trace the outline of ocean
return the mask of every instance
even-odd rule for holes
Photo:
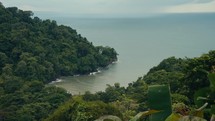
[[[86,91],[89,91],[93,93],[105,90],[107,84],[113,85],[115,83],[120,83],[121,86],[125,86],[135,81],[140,77],[146,74],[150,68],[159,64],[164,59],[173,56],[180,58],[190,57],[190,58],[199,56],[211,50],[215,49],[215,13],[197,13],[193,14],[164,14],[155,16],[126,18],[107,18],[93,17],[89,18],[81,17],[77,18],[56,16],[51,18],[52,20],[56,20],[58,24],[66,25],[76,29],[79,34],[86,38],[95,45],[109,46],[115,48],[119,55],[117,62],[101,70],[97,73],[93,73],[90,75],[85,75],[69,77],[61,77],[54,83],[50,84],[65,88],[69,92],[73,94],[82,94]]]

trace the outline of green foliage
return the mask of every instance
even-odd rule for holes
[[[208,72],[214,71],[215,57],[215,52],[213,49],[212,51],[208,51],[210,52],[199,57],[193,58],[178,59],[174,57],[171,57],[163,60],[159,65],[152,68],[143,78],[143,80],[145,80],[147,84],[169,84],[172,93],[178,93],[187,97],[190,99],[189,104],[194,104],[193,98],[196,91],[204,87],[209,87],[210,83],[209,79],[207,78]]]
[[[149,120],[149,116],[153,114],[159,113],[161,111],[153,110],[148,110],[150,111],[146,111],[138,113],[137,115],[130,120],[128,121],[142,121],[143,120],[144,121]]]
[[[130,99],[124,95],[123,95],[120,100],[118,100],[109,104],[114,105],[112,106],[117,107],[120,111],[122,113],[123,117],[124,120],[128,120],[132,118],[132,117],[136,115],[138,106],[138,104],[135,100],[131,99]]]
[[[7,62],[8,64],[8,58],[6,54],[2,52],[0,52],[0,74],[2,71],[3,66],[4,67]]]
[[[164,120],[170,115],[172,111],[171,102],[169,86],[161,85],[152,85],[154,86],[149,86],[148,93],[148,104],[150,109],[152,109],[161,111],[161,112],[154,114],[150,116],[150,121],[159,121]]]
[[[195,120],[202,121],[206,121],[206,120],[202,118],[204,117],[209,121],[211,115],[213,120],[214,108],[214,103],[215,99],[214,97],[213,82],[215,79],[215,74],[213,73],[209,73],[208,76],[209,79],[211,84],[210,87],[206,87],[202,88],[197,91],[196,92],[194,96],[194,101],[197,107],[201,107],[197,109],[189,109],[185,104],[181,103],[173,104],[173,112],[166,120],[166,121],[170,121],[174,119],[174,120],[179,121],[184,121],[188,120],[195,121]],[[206,108],[207,112],[206,110],[205,113],[210,113],[208,117],[208,114],[205,116],[204,115],[204,109]]]
[[[0,112],[2,112],[2,114],[0,114],[0,116],[4,117],[4,120],[8,121],[15,120],[24,120],[28,121],[32,120],[40,120],[48,116],[49,113],[53,112],[56,108],[67,100],[71,96],[64,89],[53,87],[44,87],[44,84],[39,81],[36,81],[25,83],[24,82],[19,80],[14,77],[14,78],[11,79],[17,79],[12,81],[4,80],[0,85],[4,85],[4,87],[0,90],[3,95],[0,95]]]
[[[200,68],[207,70],[206,65],[202,66],[199,63],[194,66],[192,64],[193,61],[198,60],[202,61],[207,58],[202,57],[191,59],[177,59],[173,57],[163,60],[158,66],[151,69],[148,74],[143,77],[138,78],[138,80],[134,82],[129,84],[127,88],[120,87],[118,83],[113,86],[108,85],[107,89],[103,92],[99,92],[94,94],[87,92],[83,95],[83,99],[89,101],[101,100],[107,103],[110,103],[116,107],[120,110],[123,116],[124,120],[130,120],[133,116],[137,114],[137,112],[142,112],[146,111],[150,109],[154,109],[161,110],[161,112],[153,115],[159,115],[165,111],[170,111],[167,115],[163,116],[156,120],[160,121],[163,117],[162,121],[169,116],[168,120],[172,121],[173,120],[179,120],[181,117],[181,120],[186,120],[181,115],[187,116],[190,115],[199,116],[203,116],[202,111],[198,111],[195,109],[191,110],[185,105],[195,106],[193,102],[192,98],[197,90],[203,87],[195,84],[195,83],[199,78],[210,81],[204,75],[207,71],[197,71],[191,74],[188,69],[191,68]],[[172,102],[178,104],[182,104],[186,107],[179,105],[179,107],[184,107],[181,109],[177,108],[177,110],[173,109],[174,111],[172,115],[170,115],[171,111],[171,101],[161,101],[164,100],[170,100],[170,95],[166,96],[161,96],[161,94],[155,95],[150,94],[150,90],[147,94],[148,87],[152,84],[168,84],[172,86],[170,88],[173,94],[171,94]],[[182,83],[192,83],[196,90],[191,90],[193,87],[188,88],[189,86]],[[208,95],[213,96],[214,93],[210,93],[210,89],[207,94],[205,91],[201,92],[203,94],[207,97]],[[213,52],[212,50],[209,54],[209,58],[213,58]],[[212,110],[208,110],[208,112],[212,113],[215,106],[211,106]],[[150,100],[154,98],[154,103],[150,105]],[[160,92],[165,92],[166,89],[160,89]],[[169,104],[169,109],[162,109],[162,107],[168,107]],[[213,65],[213,61],[207,64]],[[168,105],[162,104],[162,102],[168,103]],[[212,72],[213,70],[213,66],[211,66]],[[189,80],[189,82],[185,82],[185,80]],[[201,107],[203,103],[198,105],[198,108],[201,104]],[[193,117],[195,120],[199,118]],[[149,120],[154,119],[150,117]],[[130,108],[134,106],[136,108]],[[167,97],[169,98],[162,98]],[[172,106],[175,107],[175,105]],[[208,86],[207,89],[208,91]],[[140,118],[135,118],[138,119]]]
[[[169,115],[165,121],[177,121],[183,116],[178,115],[180,114],[172,113],[170,116]]]
[[[43,119],[53,112],[57,108],[71,97],[64,89],[55,87],[45,86],[46,84],[60,76],[71,76],[77,74],[88,74],[91,72],[95,71],[100,67],[105,67],[113,62],[117,60],[117,53],[113,48],[100,46],[96,47],[79,34],[72,28],[62,25],[57,25],[56,21],[46,20],[42,20],[37,17],[33,17],[33,13],[30,11],[25,11],[21,10],[16,7],[5,8],[0,2],[0,120],[11,121],[35,121],[35,120],[39,121]],[[93,103],[89,109],[92,110],[105,107],[108,111],[109,106],[101,104],[99,101],[97,106]],[[84,104],[84,108],[88,109]],[[80,116],[86,114],[84,112]],[[80,106],[80,110],[82,110],[81,105]]]
[[[182,103],[189,104],[190,102],[189,103],[189,98],[186,96],[181,94],[175,93],[176,94],[171,94],[172,99],[172,103]]]
[[[94,120],[104,115],[115,115],[125,120],[130,120],[138,111],[147,111],[148,108],[161,110],[160,113],[152,115],[151,119],[165,112],[170,114],[171,110],[169,105],[171,101],[167,87],[150,87],[148,92],[148,85],[157,84],[161,84],[170,85],[172,99],[174,103],[183,103],[191,105],[195,103],[198,107],[208,101],[209,106],[207,108],[208,114],[214,114],[215,110],[214,101],[214,90],[215,85],[214,82],[215,78],[214,74],[207,74],[215,71],[215,50],[212,51],[199,57],[193,58],[178,59],[174,57],[164,59],[158,66],[154,67],[143,77],[134,82],[129,84],[127,88],[121,87],[118,82],[113,86],[107,85],[105,92],[98,92],[94,95],[87,91],[83,96],[83,100],[79,98],[75,98],[65,103],[71,96],[64,89],[55,87],[46,86],[44,85],[60,76],[65,76],[79,74],[88,74],[93,71],[95,71],[100,67],[105,67],[113,62],[117,60],[117,53],[113,48],[100,46],[96,47],[79,34],[72,28],[62,25],[57,25],[56,21],[48,20],[42,20],[37,17],[32,18],[33,12],[20,10],[16,7],[5,8],[0,2],[0,92],[0,120],[11,121],[20,120],[25,121],[45,120],[57,121],[61,120],[70,121]],[[176,114],[172,114],[169,120],[174,120],[179,118]],[[166,115],[157,120],[164,120]],[[182,121],[190,117],[182,117]],[[105,120],[112,120],[112,118],[108,118]],[[141,113],[142,117],[146,113]],[[160,98],[161,96],[167,98]],[[165,102],[165,104],[160,103]]]
[[[186,75],[184,77],[181,81],[181,85],[183,85],[181,93],[183,93],[189,97],[191,99],[193,99],[193,94],[194,96],[195,91],[204,87],[208,87],[210,84],[210,82],[208,78],[208,72],[210,72],[214,70],[215,58],[215,51],[209,51],[209,53],[205,54],[204,53],[201,57],[190,59],[188,61],[188,66],[187,66],[185,71]]]
[[[17,111],[17,119],[22,120],[40,120],[47,116],[50,113],[51,109],[51,105],[48,103],[33,103],[25,105],[21,108],[21,109]]]
[[[124,93],[125,95],[125,89],[124,87],[120,87],[120,84],[119,83],[115,83],[114,86],[112,86],[107,84],[107,88],[106,88],[105,92],[100,92],[102,91],[95,93],[97,94],[91,94],[90,92],[86,92],[83,96],[83,99],[86,101],[93,101],[100,100],[106,103],[113,102],[121,99],[123,95]]]
[[[190,110],[186,104],[182,103],[173,103],[172,106],[172,112],[174,113],[182,116],[189,115],[190,111]]]
[[[165,70],[167,72],[179,72],[183,71],[187,64],[187,60],[179,58],[180,59],[178,59],[174,57],[170,57],[166,59],[165,58],[162,62],[161,61],[159,65],[152,68],[150,70],[148,73],[149,75],[149,73],[153,73],[159,70]]]
[[[97,121],[122,121],[119,117],[111,115],[106,115],[108,116],[103,116],[98,119],[94,120]]]
[[[92,94],[92,93],[88,91],[87,90],[83,96],[83,100],[88,101],[95,101],[100,100],[100,96],[96,94]]]
[[[118,109],[110,105],[104,103],[100,101],[92,101],[88,102],[84,101],[79,97],[75,97],[67,102],[63,105],[58,108],[53,114],[48,117],[45,121],[61,121],[59,120],[68,121],[93,121],[104,115],[115,115],[120,117],[121,119],[122,117],[122,116]]]
[[[199,107],[203,105],[207,100],[207,99],[210,95],[211,91],[210,88],[206,87],[205,88],[199,89],[199,90],[195,92],[194,99],[195,104]]]
[[[125,89],[124,87],[120,87],[119,84],[116,83],[114,86],[107,85],[107,87],[104,94],[100,96],[102,96],[102,99],[104,99],[104,102],[112,102],[118,100],[119,100],[123,93],[124,93]]]
[[[172,92],[177,92],[177,91],[181,85],[180,86],[179,80],[181,80],[184,76],[185,75],[181,72],[174,72],[176,71],[169,72],[163,69],[161,70],[159,70],[152,73],[148,73],[145,77],[144,75],[144,81],[148,84],[169,84]]]
[[[94,94],[87,92],[82,96],[85,101],[98,101],[100,100],[106,103],[108,103],[119,109],[122,115],[124,120],[129,120],[139,112],[147,111],[150,109],[156,109],[156,108],[152,106],[161,107],[165,106],[165,104],[161,104],[162,100],[170,99],[170,96],[166,96],[167,98],[162,98],[165,97],[160,95],[162,94],[150,96],[147,92],[148,88],[148,85],[153,84],[169,84],[173,87],[169,89],[174,93],[171,96],[173,103],[182,104],[186,106],[183,109],[175,111],[175,107],[173,114],[167,119],[171,121],[182,117],[178,113],[185,116],[190,115],[202,115],[202,111],[197,111],[194,109],[191,111],[186,105],[193,106],[192,97],[191,99],[189,93],[196,92],[196,90],[192,90],[188,88],[183,88],[188,86],[183,84],[184,80],[190,80],[190,82],[195,83],[196,80],[191,80],[188,75],[191,74],[187,72],[190,65],[193,59],[177,59],[172,57],[169,59],[165,59],[161,64],[154,68],[146,75],[142,78],[138,78],[138,80],[134,82],[129,84],[127,88],[121,87],[117,82],[114,86],[107,85],[105,92],[98,92]],[[164,121],[171,112],[171,103],[168,103],[169,107],[169,111],[168,115],[161,116]],[[162,111],[156,115],[162,113],[167,110],[162,108],[157,109]],[[147,98],[154,98],[154,104],[150,104],[150,99]],[[61,114],[65,114],[69,111],[66,111]],[[199,86],[197,89],[203,88]],[[162,93],[165,89],[161,89]],[[211,113],[211,109],[207,111]],[[203,92],[204,94],[208,95],[207,93]],[[167,103],[169,101],[162,101]],[[202,78],[206,77],[197,76]],[[197,72],[192,74],[198,74]],[[193,60],[198,59],[197,57]],[[211,108],[214,109],[213,105]],[[199,66],[198,64],[194,66]],[[182,105],[178,107],[183,107]],[[201,73],[205,73],[204,71]],[[208,117],[210,117],[210,113],[209,115]]]
[[[146,105],[142,102],[146,102],[147,98],[147,94],[148,86],[142,78],[138,78],[137,81],[133,82],[134,83],[129,83],[127,88],[126,89],[126,94],[129,98],[137,100],[137,102],[142,103],[142,107],[143,107]],[[141,107],[140,111],[144,111],[146,109],[142,108]]]
[[[169,116],[168,117],[165,121],[206,121],[206,120],[202,118],[195,115],[193,115],[189,114],[191,115],[186,114],[188,115],[183,115],[179,113],[173,113]]]
[[[213,73],[209,73],[208,76],[210,83],[210,88],[212,92],[215,92],[215,74]]]
[[[2,19],[2,22],[0,22],[0,63],[0,67],[3,68],[9,64],[14,65],[10,68],[12,68],[11,74],[20,77],[25,80],[30,81],[35,80],[39,80],[45,82],[49,82],[57,77],[61,76],[65,76],[77,74],[88,74],[91,72],[95,71],[100,67],[104,67],[117,60],[117,53],[113,48],[100,46],[96,47],[94,46],[83,37],[79,34],[73,29],[69,27],[61,25],[57,25],[56,21],[46,20],[42,20],[37,17],[32,18],[33,13],[29,11],[22,11],[15,7],[5,8],[1,6],[1,11],[0,18],[7,16],[6,20]],[[0,74],[4,73],[1,68]]]
[[[186,69],[188,61],[186,60],[188,59],[182,59],[180,58],[178,59],[174,57],[170,57],[168,58],[163,60],[160,64],[156,66],[151,69],[150,70],[143,78],[143,79],[146,83],[151,85],[152,84],[158,84],[163,85],[161,84],[166,84],[170,85],[170,89],[172,93],[177,93],[181,91],[181,86],[182,84],[180,83],[182,79],[183,79],[185,75],[184,70]]]
[[[185,116],[181,118],[177,121],[207,121],[207,120],[197,117],[189,116]]]
[[[214,84],[215,80],[215,74],[213,73],[209,73],[208,76],[210,82],[210,86],[209,87],[205,87],[200,89],[197,91],[196,92],[194,98],[195,104],[200,107],[202,105],[206,103],[207,104],[208,104],[207,108],[209,111],[210,115],[211,115],[215,114],[215,90],[214,86],[215,88]]]

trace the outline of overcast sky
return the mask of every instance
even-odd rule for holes
[[[120,15],[140,15],[158,13],[179,13],[200,12],[215,12],[215,0],[0,0],[3,4],[5,7],[15,6],[23,10],[30,10],[34,12],[54,12],[58,13],[74,15],[81,14],[93,14]]]

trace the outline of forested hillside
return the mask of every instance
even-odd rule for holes
[[[161,113],[166,111],[155,107],[164,107],[167,105],[161,105],[162,98],[168,101],[170,109],[169,114],[162,118],[168,121],[179,121],[175,119],[197,116],[209,120],[212,115],[215,114],[215,51],[212,50],[207,53],[195,58],[178,58],[172,57],[165,59],[158,65],[149,70],[147,74],[133,82],[128,84],[128,87],[121,87],[119,83],[112,85],[107,85],[106,91],[93,94],[87,91],[84,95],[74,95],[67,93],[65,89],[44,85],[60,76],[68,76],[78,74],[87,74],[98,69],[100,67],[104,67],[117,60],[117,53],[113,48],[100,46],[96,47],[85,38],[80,35],[72,28],[62,25],[57,25],[56,21],[48,20],[42,20],[37,17],[33,17],[33,13],[29,11],[24,11],[14,7],[6,8],[0,3],[0,121],[93,121],[99,118],[102,119],[107,118],[106,121],[111,121],[119,118],[125,121],[136,121],[143,120],[152,121],[149,117],[154,113]],[[153,95],[154,91],[161,92],[165,89],[166,96],[161,97]],[[207,103],[206,107],[200,108],[204,103]]]
[[[114,115],[118,116],[125,121],[131,120],[132,121],[137,121],[142,120],[151,121],[146,117],[151,113],[146,111],[150,111],[149,100],[148,88],[153,85],[170,85],[171,98],[173,114],[167,121],[179,121],[170,118],[178,118],[181,116],[196,115],[194,112],[205,103],[208,104],[205,110],[202,109],[197,116],[210,120],[210,116],[215,113],[214,111],[215,97],[214,98],[215,93],[213,84],[215,81],[214,68],[215,64],[215,51],[210,51],[210,52],[199,57],[193,58],[178,58],[172,57],[165,59],[158,65],[149,70],[149,72],[145,76],[137,78],[139,79],[133,83],[129,83],[127,88],[121,87],[119,83],[112,85],[107,85],[105,92],[98,92],[94,94],[87,92],[82,96],[79,96],[84,100],[79,100],[85,105],[81,108],[88,111],[89,106],[85,106],[89,103],[94,103],[98,101],[106,102],[105,103],[115,107],[119,110],[121,114],[115,113]],[[67,120],[68,117],[78,119],[77,115],[73,116],[71,110],[76,110],[73,112],[79,112],[79,115],[83,115],[82,119],[92,121],[99,117],[96,115],[93,116],[94,118],[88,116],[86,112],[72,106],[68,106],[68,104],[65,104],[61,106],[61,108],[57,109],[53,115],[46,119],[48,121],[57,121],[61,119]],[[158,105],[160,104],[160,100],[167,97],[154,97],[156,100],[155,104]],[[138,118],[133,117],[139,113],[137,112],[141,112],[143,116]],[[211,85],[209,80],[208,75],[214,75],[212,77]],[[196,100],[200,96],[206,96],[201,100]],[[176,112],[176,117],[175,117],[174,117]]]
[[[96,71],[100,67],[104,67],[113,62],[117,60],[117,54],[113,48],[100,46],[98,47],[93,46],[87,39],[83,37],[79,34],[73,29],[69,27],[62,25],[57,25],[56,21],[48,20],[42,20],[37,17],[33,17],[33,13],[30,11],[22,11],[15,7],[5,8],[1,4],[0,13],[0,51],[1,61],[0,65],[1,69],[0,72],[5,74],[5,67],[12,70],[10,73],[23,79],[28,80],[40,80],[44,82],[48,82],[54,79],[59,76],[65,76],[77,74],[87,74],[91,72]]]
[[[47,116],[61,104],[63,103],[71,97],[65,90],[61,88],[45,86],[48,82],[52,81],[61,76],[71,76],[77,74],[88,74],[91,72],[97,71],[98,68],[106,66],[117,60],[117,53],[113,48],[100,46],[96,47],[90,42],[79,34],[73,29],[67,26],[57,24],[56,21],[50,20],[42,20],[38,17],[34,17],[32,12],[20,10],[16,7],[5,8],[0,2],[0,120],[9,121],[27,121],[40,120]]]

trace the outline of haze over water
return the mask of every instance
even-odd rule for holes
[[[109,46],[115,48],[119,54],[118,58],[118,62],[113,64],[94,75],[90,75],[71,77],[65,77],[59,78],[63,81],[53,84],[62,87],[74,94],[84,93],[85,91],[96,92],[105,90],[107,84],[112,85],[117,82],[122,86],[126,86],[130,83],[137,80],[137,78],[147,73],[150,68],[159,64],[165,58],[173,56],[182,58],[187,57],[195,57],[214,49],[215,49],[215,13],[203,13],[199,14],[167,14],[156,16],[137,18],[80,18],[58,17],[50,18],[61,24],[70,26],[95,45]]]

